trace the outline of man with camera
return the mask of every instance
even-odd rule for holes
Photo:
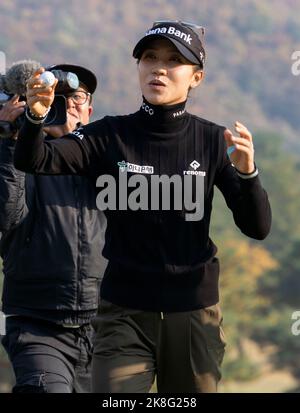
[[[34,176],[17,171],[13,165],[13,155],[18,133],[12,125],[4,139],[0,139],[0,231],[2,235],[0,242],[0,252],[3,262],[4,281],[2,300],[6,323],[6,333],[2,340],[15,372],[16,382],[12,392],[49,393],[89,392],[92,343],[91,319],[97,313],[99,286],[106,264],[105,259],[98,255],[104,244],[105,219],[103,214],[97,210],[95,188],[87,178],[78,176]],[[63,81],[58,89],[66,104],[66,120],[64,124],[49,123],[44,129],[46,139],[56,139],[87,123],[92,112],[91,99],[97,85],[96,76],[90,71],[78,65],[54,65],[49,70],[63,74],[71,73],[77,75],[79,82],[76,89],[70,87]],[[16,126],[16,119],[22,116],[25,104],[16,94],[0,109],[0,120]],[[61,108],[58,104],[56,115],[61,116]]]

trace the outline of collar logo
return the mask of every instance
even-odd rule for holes
[[[143,101],[142,108],[145,112],[151,116],[155,115],[154,114],[154,109],[149,106],[144,102]]]
[[[185,109],[177,112],[175,112],[173,114],[173,118],[175,118],[181,116],[185,113]]]

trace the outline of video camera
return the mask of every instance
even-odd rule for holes
[[[9,101],[15,94],[20,95],[20,101],[26,100],[26,83],[35,72],[41,66],[38,62],[26,60],[14,63],[5,75],[0,75],[0,110],[2,109],[3,105]],[[52,72],[54,76],[59,80],[55,90],[55,98],[50,111],[45,121],[44,126],[62,125],[66,123],[67,115],[67,106],[66,99],[64,95],[76,90],[79,85],[79,80],[76,74],[71,72],[65,72],[61,70],[53,70],[47,69]],[[24,120],[25,114],[21,114],[14,122],[2,121],[0,119],[0,138],[8,138],[15,134],[21,127]]]

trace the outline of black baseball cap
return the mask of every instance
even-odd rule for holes
[[[205,60],[205,51],[199,35],[193,27],[194,26],[199,28],[201,27],[180,21],[160,21],[153,24],[152,28],[147,31],[144,36],[136,45],[133,51],[133,57],[139,59],[141,58],[143,52],[148,46],[151,41],[156,38],[165,38],[171,41],[182,55],[193,64],[199,65],[203,68]]]
[[[54,65],[47,68],[46,70],[61,70],[67,72],[71,72],[76,74],[80,82],[84,84],[89,92],[93,94],[96,89],[97,85],[97,79],[94,73],[87,69],[83,67],[77,65],[65,64],[57,64],[59,65]]]

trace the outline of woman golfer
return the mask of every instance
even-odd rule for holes
[[[234,222],[246,236],[260,240],[266,237],[270,229],[271,213],[267,195],[261,185],[255,164],[252,136],[246,127],[239,122],[235,124],[235,134],[221,126],[187,112],[185,107],[189,91],[199,86],[203,78],[205,52],[197,26],[182,21],[161,21],[155,23],[134,48],[133,55],[137,60],[137,69],[143,103],[136,113],[123,116],[109,116],[81,128],[72,134],[52,142],[44,142],[42,138],[42,125],[53,99],[55,85],[47,88],[40,79],[41,69],[28,82],[26,121],[18,139],[15,162],[18,168],[30,173],[87,175],[98,183],[97,203],[105,209],[108,221],[103,255],[110,261],[101,286],[101,302],[95,323],[96,335],[93,365],[93,392],[149,392],[156,375],[158,392],[215,392],[221,376],[220,371],[225,346],[218,292],[219,264],[216,254],[217,248],[209,237],[209,232],[214,186],[218,187],[233,215]]]

